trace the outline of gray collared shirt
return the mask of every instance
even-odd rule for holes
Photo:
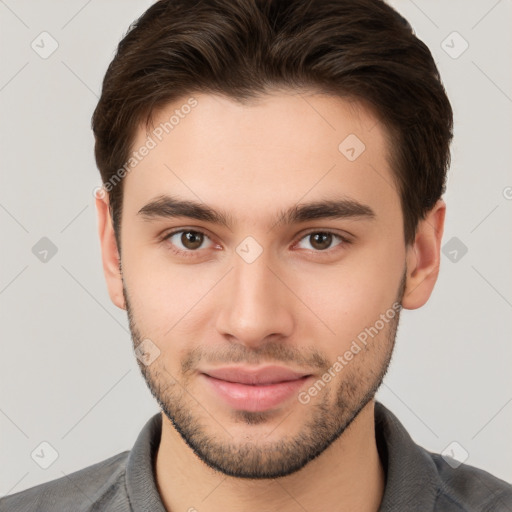
[[[512,485],[480,469],[464,464],[455,469],[438,454],[431,453],[415,443],[395,415],[379,402],[375,402],[375,419],[377,446],[386,474],[386,486],[379,512],[512,512]],[[66,476],[2,498],[0,504],[0,512],[91,512],[95,511],[166,512],[157,489],[154,470],[155,457],[160,442],[162,417],[159,412],[149,419],[141,431],[132,449],[119,454]],[[189,506],[194,507],[194,496]]]

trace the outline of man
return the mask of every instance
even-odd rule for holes
[[[1,510],[266,511],[470,511],[512,509],[512,486],[480,469],[462,464],[456,470],[441,457],[415,444],[395,416],[374,398],[391,360],[401,309],[418,309],[428,301],[438,275],[445,211],[444,194],[452,129],[452,112],[430,52],[395,11],[380,0],[207,0],[162,0],[150,7],[125,36],[105,76],[101,97],[93,117],[96,159],[104,185],[96,200],[104,270],[112,302],[127,312],[139,368],[163,412],[150,419],[131,449],[68,476],[2,499]]]

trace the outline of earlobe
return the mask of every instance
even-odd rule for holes
[[[406,309],[416,309],[424,305],[431,295],[439,273],[441,244],[444,227],[446,204],[440,199],[423,220],[419,222],[414,243],[407,250],[407,276],[406,287],[402,301],[402,306]]]
[[[126,309],[123,292],[123,288],[122,275],[120,269],[120,258],[109,209],[108,195],[106,194],[102,197],[95,197],[98,220],[98,232],[100,241],[102,256],[102,263],[107,286],[110,297],[113,303],[120,308],[124,310]]]

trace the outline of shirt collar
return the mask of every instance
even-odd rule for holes
[[[381,403],[376,400],[375,405],[375,424],[376,440],[380,458],[386,474],[386,485],[379,512],[388,512],[400,510],[420,510],[424,512],[433,512],[435,507],[440,481],[436,466],[426,450],[416,444],[394,414]]]
[[[155,468],[156,456],[161,437],[162,423],[162,413],[157,413],[148,420],[139,434],[133,447],[129,455],[126,468],[126,484],[129,501],[134,512],[146,512],[150,510],[153,512],[166,512],[157,489]]]

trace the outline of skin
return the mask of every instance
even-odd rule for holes
[[[374,324],[397,300],[406,309],[417,309],[426,303],[437,280],[446,205],[441,199],[419,224],[414,244],[405,247],[400,202],[388,162],[388,141],[386,131],[369,109],[359,103],[313,92],[275,91],[244,105],[222,96],[195,94],[198,105],[125,177],[121,237],[121,262],[108,209],[108,195],[96,199],[103,265],[110,296],[115,305],[128,311],[134,349],[146,338],[161,352],[149,366],[137,361],[147,383],[162,409],[162,436],[156,460],[156,481],[167,511],[249,511],[348,510],[362,512],[377,511],[385,488],[385,473],[378,455],[374,427],[374,395],[387,369],[392,353],[399,316],[398,312],[338,374],[305,405],[296,396],[260,414],[231,408],[206,386],[198,374],[207,367],[245,363],[249,365],[278,364],[313,375],[316,382],[363,330]],[[373,208],[375,219],[317,219],[290,225],[276,224],[277,212],[301,202],[348,197]],[[161,193],[197,201],[229,213],[234,224],[230,228],[202,220],[183,218],[143,219],[137,212]],[[367,148],[355,161],[349,161],[337,148],[348,134],[356,134]],[[235,251],[247,236],[254,237],[263,252],[250,264]],[[193,245],[179,234],[162,241],[163,236],[178,228],[198,230],[206,235]],[[166,106],[154,115],[154,126],[168,119],[187,99]],[[351,237],[350,245],[334,237],[321,244],[310,235],[327,231]],[[132,148],[140,148],[147,138],[144,126],[139,127]],[[172,252],[172,247],[193,253],[190,258]]]

